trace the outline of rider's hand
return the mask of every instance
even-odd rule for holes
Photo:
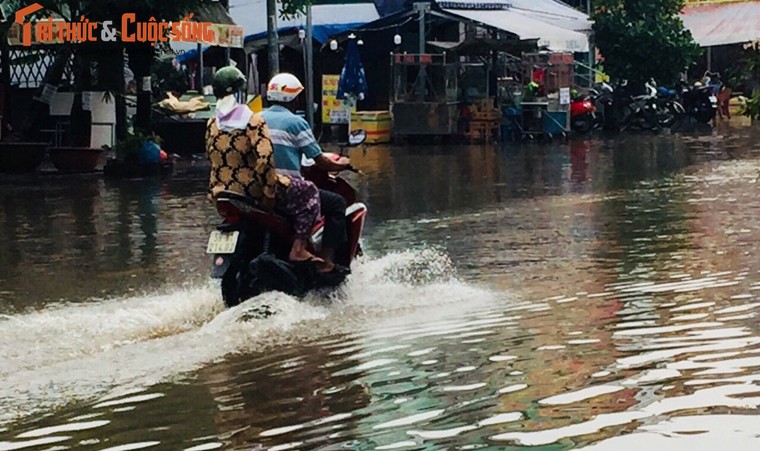
[[[348,169],[351,167],[350,160],[348,157],[342,156],[335,162],[338,164],[343,166],[345,168],[343,169]]]

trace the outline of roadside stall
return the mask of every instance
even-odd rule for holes
[[[205,131],[207,120],[215,114],[216,99],[211,92],[204,92],[205,82],[209,83],[209,72],[212,76],[216,69],[229,64],[230,51],[235,49],[236,53],[232,59],[244,61],[244,29],[236,23],[219,2],[213,2],[200,8],[196,16],[213,24],[215,41],[206,44],[209,48],[203,50],[199,44],[193,49],[182,52],[176,59],[177,63],[186,65],[192,75],[191,84],[195,89],[173,99],[168,93],[166,99],[155,99],[158,103],[155,110],[161,118],[153,123],[153,129],[162,139],[162,146],[168,153],[185,154],[205,153]],[[241,69],[246,72],[243,64]]]
[[[570,92],[574,75],[573,53],[558,53],[542,51],[542,52],[523,54],[523,83],[525,83],[519,104],[514,105],[518,112],[523,138],[535,139],[545,137],[566,136],[570,129]]]
[[[402,137],[423,135],[450,136],[458,133],[458,65],[446,61],[446,54],[395,54],[391,55],[392,77],[393,82],[390,108],[393,120],[392,130],[394,136]]]

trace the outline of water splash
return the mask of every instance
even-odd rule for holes
[[[397,253],[360,262],[340,295],[329,297],[311,296],[301,301],[280,293],[267,293],[231,309],[224,310],[217,284],[131,298],[61,305],[13,317],[16,321],[0,322],[0,355],[4,356],[0,369],[0,425],[34,414],[85,400],[114,399],[164,381],[171,380],[230,354],[243,353],[313,337],[377,320],[383,312],[395,312],[432,303],[457,305],[468,299],[482,295],[484,291],[458,282],[454,277],[453,265],[446,255],[432,250]],[[270,318],[258,319],[251,314],[265,306],[274,313]]]

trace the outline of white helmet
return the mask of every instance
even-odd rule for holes
[[[281,73],[276,75],[269,81],[267,89],[267,100],[272,101],[286,103],[290,102],[296,98],[304,89],[304,87],[297,77],[289,73]]]

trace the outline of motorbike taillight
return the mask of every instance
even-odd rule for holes
[[[229,222],[235,222],[239,220],[241,216],[240,210],[234,206],[231,202],[223,200],[219,200],[216,204],[218,214],[224,218]]]

